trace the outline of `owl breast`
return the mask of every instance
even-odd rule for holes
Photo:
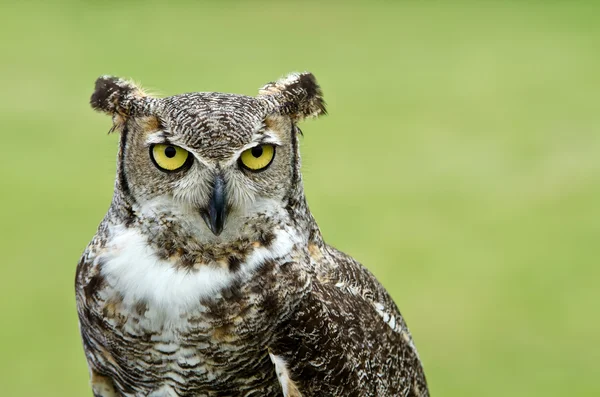
[[[113,380],[115,389],[124,395],[147,395],[155,392],[165,396],[260,395],[281,395],[281,389],[268,350],[276,327],[290,314],[309,282],[302,273],[294,270],[296,258],[290,256],[295,243],[286,230],[277,231],[269,247],[256,247],[234,271],[217,263],[203,264],[192,270],[174,267],[173,263],[160,259],[139,233],[129,229],[115,229],[112,238],[100,252],[88,256],[87,262],[82,264],[77,280],[84,286],[78,295],[81,327],[85,350],[93,369]],[[253,394],[255,390],[261,390],[263,394]]]

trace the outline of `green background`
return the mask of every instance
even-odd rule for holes
[[[190,91],[224,91],[254,95],[261,85],[291,71],[311,70],[322,85],[329,108],[329,116],[303,124],[304,176],[309,203],[328,241],[366,264],[390,291],[408,321],[424,364],[433,396],[600,396],[600,265],[600,4],[577,2],[432,2],[427,1],[343,3],[311,2],[38,2],[4,4],[0,13],[0,99],[2,150],[0,309],[0,395],[5,396],[90,396],[87,371],[78,333],[73,287],[75,266],[109,204],[112,192],[118,136],[108,134],[110,118],[93,112],[87,103],[96,77],[104,73],[133,78],[161,96]]]

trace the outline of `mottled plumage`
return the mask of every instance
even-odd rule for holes
[[[141,396],[164,397],[219,396],[315,397],[320,396],[429,396],[420,360],[404,320],[387,292],[363,266],[325,243],[305,201],[300,168],[298,121],[325,113],[321,91],[311,73],[295,74],[265,86],[256,97],[219,93],[189,93],[162,99],[151,97],[130,82],[107,76],[98,79],[91,101],[92,107],[113,116],[113,128],[121,134],[115,190],[111,206],[79,263],[76,276],[76,296],[81,332],[95,396]],[[243,153],[253,162],[244,162]]]

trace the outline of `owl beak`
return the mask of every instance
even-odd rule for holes
[[[217,236],[222,232],[224,226],[226,215],[225,181],[223,176],[218,172],[214,180],[212,193],[210,197],[208,208],[202,211],[202,216],[205,222],[212,232]]]

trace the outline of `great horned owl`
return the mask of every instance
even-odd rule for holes
[[[257,97],[220,93],[189,93],[160,99],[147,95],[131,82],[108,76],[98,78],[91,100],[92,108],[112,115],[113,129],[121,133],[114,195],[109,210],[77,266],[76,293],[80,326],[94,396],[150,396],[154,397],[199,396],[429,396],[424,373],[410,333],[394,302],[372,274],[352,258],[326,244],[306,203],[300,169],[298,121],[326,113],[321,90],[311,73],[293,74],[263,87]]]

